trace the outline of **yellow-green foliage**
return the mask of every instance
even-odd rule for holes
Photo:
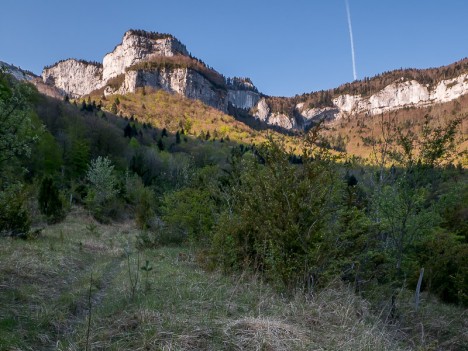
[[[174,133],[178,130],[184,129],[185,133],[189,135],[198,136],[202,133],[210,133],[212,139],[228,139],[248,144],[253,143],[258,144],[266,140],[266,134],[279,134],[272,131],[267,132],[255,130],[231,116],[204,104],[200,101],[189,99],[177,94],[171,94],[162,90],[156,90],[146,87],[135,93],[113,96],[103,101],[103,108],[110,112],[114,101],[117,96],[120,102],[117,112],[127,117],[133,117],[141,123],[148,123],[157,128],[165,128],[170,132]],[[290,145],[297,145],[299,138],[291,137],[289,141]],[[102,97],[93,96],[93,100],[98,100]]]

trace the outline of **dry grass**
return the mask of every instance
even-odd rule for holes
[[[257,351],[264,350],[275,350],[279,351],[283,350],[302,349],[308,343],[307,332],[287,323],[283,321],[277,320],[270,318],[257,318],[249,317],[236,320],[228,324],[224,332],[225,332],[228,341],[229,339],[236,350],[253,350]]]
[[[419,348],[423,350],[468,350],[468,309],[463,309],[454,305],[442,304],[433,297],[423,294],[421,308],[416,312],[414,308],[414,297],[411,293],[407,292],[400,298],[399,309],[400,314],[398,326],[399,330],[405,338],[406,342],[415,348]]]
[[[467,343],[467,313],[453,306],[446,306],[424,298],[419,313],[415,314],[408,299],[402,298],[399,304],[400,319],[398,323],[386,324],[385,319],[373,312],[369,303],[338,282],[308,298],[301,294],[294,297],[283,297],[255,276],[244,273],[238,276],[226,276],[216,272],[205,272],[191,257],[196,256],[188,248],[170,247],[138,252],[133,248],[137,233],[130,223],[106,226],[98,224],[95,230],[88,230],[93,221],[85,212],[78,210],[71,214],[63,223],[46,228],[42,237],[34,241],[4,239],[0,248],[0,350],[81,350],[85,349],[88,311],[87,300],[91,271],[94,277],[91,283],[93,312],[91,321],[90,346],[92,350],[411,350],[462,350]],[[128,262],[132,274],[140,273],[136,294],[132,299]],[[138,254],[141,267],[147,259],[153,267],[147,280],[138,266]],[[125,250],[132,251],[127,262]]]
[[[36,345],[36,349],[46,348],[58,335],[70,333],[77,319],[81,318],[86,309],[86,294],[91,273],[93,273],[93,283],[96,291],[100,290],[109,263],[121,256],[123,251],[111,245],[116,228],[111,226],[100,226],[100,238],[94,237],[85,227],[94,221],[79,209],[73,213],[66,222],[45,229],[42,236],[33,241],[26,241],[3,238],[0,249],[0,349],[4,349],[5,345],[17,344],[19,346]]]

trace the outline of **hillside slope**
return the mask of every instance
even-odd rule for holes
[[[369,307],[368,303],[341,284],[332,285],[310,298],[300,297],[281,297],[259,279],[246,273],[236,276],[224,276],[217,272],[209,272],[203,269],[199,262],[201,258],[185,247],[162,247],[156,250],[136,250],[139,232],[131,223],[99,225],[80,208],[75,208],[64,223],[47,227],[39,237],[30,241],[4,239],[0,249],[0,349],[69,350],[75,349],[112,350],[261,350],[411,350],[438,344],[445,350],[462,350],[462,344],[467,342],[463,329],[465,321],[457,308],[438,304],[429,300],[416,316],[410,308],[410,296],[399,296],[399,305],[408,311],[408,325],[386,325]],[[433,323],[434,309],[444,312],[445,317],[437,323]],[[147,274],[138,268],[144,264],[152,268]],[[426,332],[422,341],[419,334],[421,326]]]

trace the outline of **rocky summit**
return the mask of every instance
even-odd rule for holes
[[[439,69],[418,70],[416,75],[407,73],[413,71],[401,70],[388,73],[373,79],[350,83],[337,89],[307,94],[292,98],[276,98],[260,93],[248,78],[227,78],[197,59],[191,56],[184,45],[172,35],[136,30],[129,30],[124,35],[121,43],[111,52],[104,56],[102,63],[90,62],[73,59],[64,60],[45,68],[42,73],[43,82],[60,90],[62,94],[77,98],[101,90],[104,95],[133,93],[140,88],[149,87],[183,95],[189,98],[199,100],[224,112],[246,115],[268,126],[274,126],[286,130],[306,130],[317,120],[324,119],[331,121],[340,119],[345,116],[360,114],[374,115],[404,108],[423,107],[455,100],[468,92],[468,59]],[[374,80],[379,80],[379,84],[374,84]]]
[[[103,64],[73,59],[64,60],[44,69],[42,75],[43,81],[60,89],[67,95],[74,98],[78,98],[100,89],[107,95],[118,93],[122,94],[134,92],[139,88],[150,87],[184,95],[189,98],[196,99],[225,112],[230,102],[235,107],[249,109],[257,103],[260,97],[252,83],[247,84],[239,78],[228,80],[214,70],[208,67],[202,62],[190,56],[185,46],[171,35],[135,30],[130,30],[125,33],[121,44],[117,45],[113,51],[104,56]]]

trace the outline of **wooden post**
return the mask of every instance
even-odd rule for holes
[[[415,308],[417,312],[419,305],[420,291],[423,277],[424,273],[424,268],[421,268],[417,285],[416,289],[415,298]]]

